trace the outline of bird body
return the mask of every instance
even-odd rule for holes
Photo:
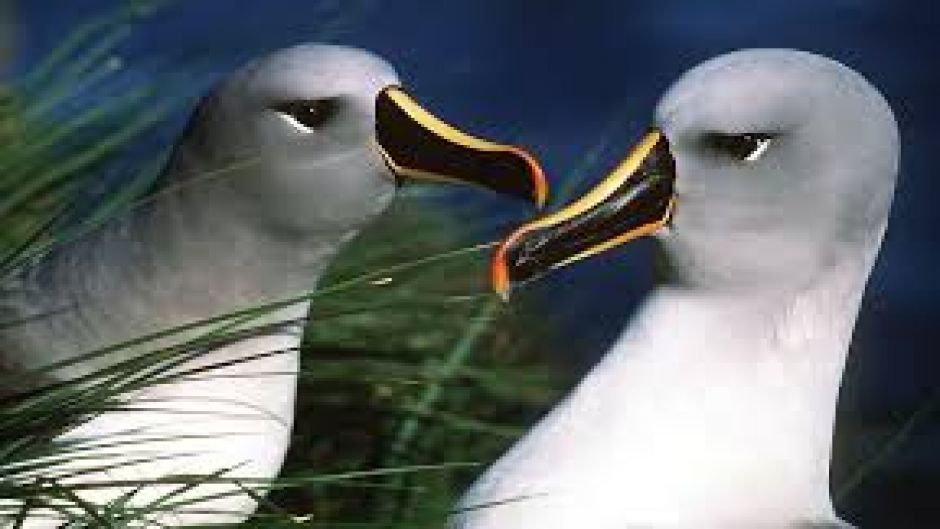
[[[791,527],[837,520],[829,502],[828,465],[838,386],[859,296],[848,289],[843,276],[786,299],[745,299],[720,295],[705,297],[667,286],[651,293],[620,338],[576,388],[478,481],[462,500],[463,506],[482,505],[499,498],[499,507],[474,509],[470,527],[537,526],[547,528],[583,526],[598,529],[629,527]],[[851,283],[857,284],[863,270],[856,270]]]
[[[0,338],[3,364],[25,372],[65,361],[51,374],[68,382],[140,357],[158,359],[123,372],[114,382],[123,384],[151,371],[163,378],[128,388],[120,408],[101,411],[54,440],[86,445],[40,476],[70,487],[98,483],[97,487],[76,488],[83,503],[99,507],[126,499],[130,506],[152,511],[130,526],[179,525],[238,522],[254,512],[257,497],[244,489],[258,488],[277,475],[289,444],[302,331],[310,309],[309,294],[339,249],[387,207],[400,179],[428,176],[467,182],[541,202],[545,185],[536,163],[525,151],[467,136],[431,116],[404,93],[390,64],[370,53],[340,46],[301,45],[255,60],[226,78],[201,102],[151,193],[132,209],[93,232],[60,245],[21,272],[0,304],[0,318],[23,323],[3,328]],[[85,509],[66,505],[60,513],[41,511],[26,517],[25,528],[59,527],[65,512],[80,516]],[[162,348],[203,338],[174,356],[160,357]],[[254,313],[248,322],[224,317],[246,311]],[[111,352],[72,362],[76,357],[110,348]],[[229,324],[221,339],[208,331]],[[157,339],[129,342],[160,333]],[[463,170],[462,159],[475,170]]]
[[[140,209],[71,244],[62,247],[21,277],[16,293],[4,299],[4,310],[21,317],[50,314],[31,323],[8,328],[0,340],[5,357],[19,360],[17,367],[28,371],[74,355],[79,351],[94,351],[156,332],[309,291],[341,240],[322,237],[287,242],[255,235],[238,223],[216,222],[208,212],[189,214],[169,194],[158,203]],[[290,439],[301,333],[310,303],[301,301],[250,322],[251,326],[275,325],[261,333],[200,352],[176,368],[177,373],[205,371],[130,393],[125,410],[101,414],[60,436],[59,442],[91,442],[118,441],[125,444],[109,450],[98,450],[95,459],[70,461],[56,468],[58,475],[81,471],[83,480],[135,482],[160,479],[170,475],[210,475],[229,468],[228,474],[247,480],[275,477],[280,467]],[[173,344],[185,343],[207,331],[204,327],[129,347],[57,370],[57,376],[70,381]],[[253,508],[254,499],[234,494],[214,503],[232,513],[227,519],[236,521]],[[143,505],[181,487],[177,484],[146,488],[135,496]],[[102,503],[128,490],[116,487],[88,493],[88,499]],[[219,491],[231,493],[231,484],[201,488],[200,495]],[[195,523],[204,518],[174,516],[178,523]],[[116,466],[104,472],[88,472],[104,462]],[[35,520],[26,527],[43,527]],[[309,254],[308,262],[296,257]],[[202,501],[200,509],[212,507]]]
[[[887,225],[898,160],[897,126],[885,100],[863,77],[835,61],[793,50],[746,50],[711,59],[682,76],[660,100],[653,128],[620,165],[593,190],[560,211],[525,224],[502,242],[493,260],[494,286],[504,294],[516,282],[644,235],[654,236],[662,267],[658,281],[618,339],[575,389],[477,480],[464,497],[451,525],[459,529],[530,527],[545,529],[705,528],[709,529],[843,527],[828,496],[831,440],[841,376],[863,292]]]
[[[390,202],[396,185],[369,144],[372,99],[382,86],[398,84],[390,66],[367,52],[338,47],[301,45],[240,69],[202,102],[154,190],[139,205],[88,234],[60,246],[21,273],[1,307],[7,321],[29,320],[3,331],[0,346],[7,364],[26,371],[166,330],[311,292],[337,250]],[[99,414],[59,437],[58,442],[121,442],[116,448],[94,450],[95,457],[64,462],[55,469],[58,476],[80,475],[62,482],[138,482],[180,475],[232,477],[252,486],[277,475],[289,444],[302,330],[311,303],[301,300],[251,320],[245,327],[260,329],[243,338],[203,348],[168,372],[185,375],[129,393],[124,409]],[[334,126],[352,128],[339,138],[334,133],[309,141],[255,101],[264,92],[292,89],[307,97],[347,93],[364,107]],[[230,482],[203,486],[179,499],[222,494],[220,498],[198,502],[196,514],[166,513],[148,523],[238,522],[254,509],[255,500]],[[161,348],[197,338],[209,330],[203,326],[59,368],[55,377],[70,381]],[[329,182],[345,179],[362,185],[357,202],[330,218],[304,218],[328,210],[330,193],[350,184]],[[179,483],[145,487],[134,494],[134,503],[144,506],[181,487]],[[82,496],[95,504],[106,504],[132,489],[125,486],[93,489]],[[61,520],[29,518],[26,527],[56,526]],[[290,194],[300,195],[307,203],[272,203]],[[333,193],[333,202],[343,203],[344,195]]]

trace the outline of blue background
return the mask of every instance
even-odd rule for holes
[[[453,2],[349,0],[269,0],[262,2],[202,0],[173,3],[135,26],[131,38],[120,50],[125,65],[120,76],[126,82],[156,82],[168,93],[194,98],[218,77],[250,57],[288,45],[314,40],[350,44],[374,50],[395,64],[408,88],[431,108],[466,129],[527,145],[544,161],[554,185],[586,173],[590,181],[612,165],[644,128],[659,94],[685,69],[720,52],[749,47],[794,47],[827,55],[858,69],[886,94],[900,121],[903,145],[901,176],[889,231],[865,300],[842,392],[834,469],[837,484],[880,450],[888,437],[916,414],[916,420],[860,485],[838,504],[844,517],[864,527],[940,527],[940,414],[938,410],[940,361],[935,353],[940,333],[937,300],[940,293],[940,207],[940,166],[937,162],[940,79],[937,69],[940,23],[934,3],[857,0],[754,2],[483,0]],[[529,296],[552,294],[551,317],[560,327],[558,349],[583,352],[569,363],[573,374],[585,368],[615,337],[648,283],[647,247],[614,252],[547,278]],[[25,70],[62,38],[74,24],[119,3],[101,0],[22,0],[18,69]],[[182,109],[164,136],[173,137],[186,114]]]

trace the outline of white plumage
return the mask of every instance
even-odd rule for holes
[[[845,66],[812,54],[783,50],[754,50],[728,54],[695,67],[671,87],[657,106],[655,125],[668,138],[675,161],[676,208],[670,225],[655,234],[664,262],[664,276],[604,358],[565,399],[476,481],[464,498],[451,526],[462,529],[784,528],[841,525],[829,498],[829,465],[835,408],[842,370],[863,291],[887,223],[899,155],[897,128],[888,104],[868,82]],[[716,134],[753,134],[770,140],[748,156],[732,157],[708,140]]]

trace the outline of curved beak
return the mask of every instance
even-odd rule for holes
[[[666,137],[658,130],[651,130],[631,150],[627,157],[594,188],[561,210],[544,216],[521,226],[498,245],[491,262],[491,280],[494,290],[506,300],[513,285],[542,275],[553,269],[559,268],[646,235],[653,234],[668,223],[675,205],[675,165]]]
[[[544,204],[547,193],[547,184],[543,171],[533,156],[520,147],[496,143],[469,135],[445,123],[424,109],[399,86],[387,86],[376,97],[376,140],[380,154],[400,182],[407,179],[441,181],[472,184],[534,203],[539,208]]]

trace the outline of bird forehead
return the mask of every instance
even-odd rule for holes
[[[783,132],[802,124],[811,112],[819,91],[819,83],[805,77],[802,71],[771,68],[759,63],[736,61],[716,64],[707,63],[680,78],[667,92],[659,102],[656,112],[657,124],[668,131],[698,130],[730,133]]]
[[[370,102],[382,87],[398,83],[398,77],[392,66],[378,56],[368,52],[339,46],[317,45],[302,45],[272,54],[248,66],[235,76],[230,91],[249,93],[258,99],[270,101],[297,99],[311,99],[343,96],[355,98],[360,96]]]

